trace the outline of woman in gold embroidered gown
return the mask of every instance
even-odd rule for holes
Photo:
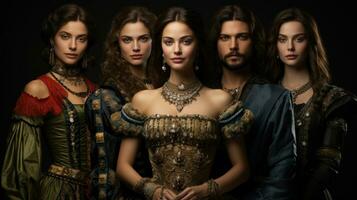
[[[49,199],[87,199],[87,176],[90,169],[90,160],[89,156],[90,146],[90,135],[86,125],[83,105],[86,98],[96,87],[82,74],[87,66],[86,52],[92,41],[91,25],[87,13],[83,8],[73,4],[68,4],[60,7],[52,12],[44,22],[42,32],[43,39],[47,46],[46,50],[51,68],[50,72],[41,76],[27,84],[16,105],[12,119],[11,131],[8,136],[6,153],[2,170],[1,184],[5,191],[8,199],[24,199],[28,200]]]
[[[234,102],[229,94],[221,90],[216,90],[206,87],[209,66],[204,63],[205,45],[202,23],[199,15],[192,11],[183,8],[173,7],[163,14],[159,20],[156,29],[153,63],[151,67],[152,77],[161,77],[154,84],[159,88],[152,90],[145,90],[138,93],[134,96],[131,103],[125,105],[119,114],[111,116],[122,121],[117,129],[127,137],[122,142],[118,158],[117,173],[120,178],[132,187],[134,191],[140,193],[147,199],[210,199],[217,198],[246,180],[248,176],[248,169],[243,140],[243,136],[247,131],[253,117],[251,112],[243,108],[240,102]],[[142,135],[145,139],[153,172],[153,177],[142,177],[131,167],[139,145],[137,137]],[[209,178],[210,171],[214,160],[216,149],[222,140],[227,148],[233,167],[222,176],[214,180]]]
[[[329,199],[333,198],[334,188],[333,184],[339,170],[342,156],[342,150],[344,138],[347,132],[347,125],[353,116],[356,117],[357,110],[356,96],[336,86],[329,84],[330,76],[326,54],[319,34],[317,25],[312,16],[301,10],[294,8],[281,11],[275,18],[269,40],[269,46],[270,70],[272,72],[272,79],[291,91],[294,105],[297,145],[297,175],[299,194],[299,199],[312,199],[316,200],[321,199]]]

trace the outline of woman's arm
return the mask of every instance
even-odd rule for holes
[[[138,150],[139,140],[138,138],[124,138],[121,143],[120,149],[118,157],[117,166],[116,171],[120,179],[124,181],[130,185],[130,186],[134,187],[136,183],[138,183],[142,178],[136,171],[133,167],[134,161]]]
[[[229,191],[233,189],[244,182],[249,178],[249,170],[248,163],[246,155],[244,140],[244,136],[239,139],[232,139],[227,141],[226,144],[227,151],[232,165],[231,169],[226,172],[225,174],[215,180],[218,184],[220,189],[220,194],[222,194]]]

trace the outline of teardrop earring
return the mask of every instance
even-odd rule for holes
[[[161,67],[164,72],[167,70],[165,60],[163,58],[163,63],[162,67]]]
[[[163,53],[162,55],[163,59],[162,57],[163,61],[161,62],[163,63],[161,69],[165,72],[167,69],[165,59]]]
[[[49,50],[49,64],[52,66],[56,65],[55,64],[55,60],[54,49],[52,45]]]

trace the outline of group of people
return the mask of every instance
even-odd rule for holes
[[[91,60],[87,53],[93,43],[93,26],[91,18],[83,8],[74,4],[66,4],[54,10],[43,23],[42,36],[47,47],[43,52],[50,68],[49,72],[28,83],[18,100],[14,111],[2,169],[1,184],[9,199],[147,199],[160,200],[219,199],[333,199],[333,181],[337,175],[342,157],[343,145],[348,123],[357,115],[357,97],[347,91],[330,84],[330,75],[327,57],[316,23],[312,16],[297,8],[289,8],[277,14],[267,37],[260,21],[252,11],[239,5],[228,5],[219,9],[213,17],[209,33],[205,32],[204,24],[198,12],[180,7],[170,7],[158,17],[145,7],[125,7],[115,16],[105,43],[104,61],[102,65],[102,84],[98,87],[86,78],[85,71]]]

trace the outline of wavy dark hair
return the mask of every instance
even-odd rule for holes
[[[251,71],[255,74],[262,75],[262,67],[264,66],[265,54],[265,32],[261,22],[255,15],[252,11],[247,8],[240,5],[226,5],[217,11],[213,17],[212,24],[209,36],[210,48],[213,61],[215,65],[215,69],[217,77],[214,79],[218,80],[219,84],[222,76],[222,66],[218,56],[217,45],[217,41],[219,37],[222,28],[222,24],[227,21],[239,20],[248,24],[249,29],[251,36],[253,45],[252,52],[252,56],[249,61],[251,65]]]
[[[122,28],[128,23],[142,22],[149,31],[151,38],[154,33],[154,26],[157,18],[155,14],[150,11],[144,7],[132,6],[130,7],[126,7],[119,11],[117,15],[113,18],[110,30],[107,36],[105,44],[105,59],[102,65],[102,71],[103,81],[104,85],[109,85],[114,86],[121,91],[122,95],[130,98],[137,92],[145,88],[145,84],[132,75],[129,69],[130,64],[126,60],[122,58],[119,44],[118,39],[119,34]]]
[[[79,21],[83,22],[86,27],[88,31],[88,45],[86,51],[88,51],[93,45],[95,41],[94,38],[94,32],[95,26],[92,19],[87,11],[82,7],[76,4],[65,4],[53,10],[43,22],[41,32],[41,37],[43,41],[46,46],[42,52],[43,57],[48,63],[49,59],[49,52],[52,46],[51,42],[54,38],[59,29],[67,23],[71,21]]]
[[[277,41],[281,25],[287,22],[294,21],[300,22],[303,26],[308,40],[308,68],[313,88],[317,88],[321,86],[321,85],[330,81],[330,76],[327,57],[326,52],[321,39],[317,24],[315,20],[312,16],[305,12],[297,8],[290,8],[282,11],[278,13],[273,22],[273,23],[268,40],[268,52],[267,54],[269,70],[268,72],[271,80],[276,83],[280,81],[284,74],[284,65],[282,61],[278,57]]]
[[[156,88],[160,87],[169,79],[170,69],[163,71],[161,68],[163,64],[163,57],[162,59],[163,52],[161,44],[162,40],[162,34],[163,30],[169,23],[174,22],[180,22],[186,24],[192,31],[194,35],[197,42],[197,51],[196,55],[195,64],[199,66],[199,68],[195,73],[198,78],[204,85],[209,86],[209,82],[210,80],[209,75],[212,74],[210,67],[207,61],[205,33],[201,16],[196,12],[192,10],[181,7],[171,7],[165,12],[161,14],[156,25],[154,39],[155,37],[155,42],[153,46],[153,58],[150,63],[148,70],[148,74],[152,77],[154,86]]]

